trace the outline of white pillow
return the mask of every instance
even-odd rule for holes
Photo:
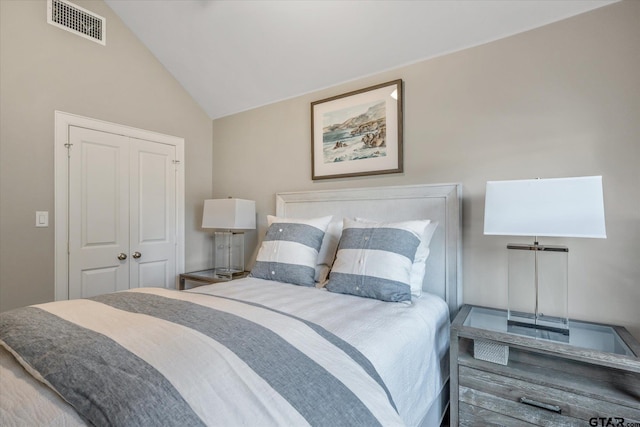
[[[396,222],[381,222],[357,221],[345,218],[342,235],[338,248],[335,262],[332,268],[326,288],[332,292],[345,293],[387,301],[411,301],[411,288],[410,283],[411,271],[416,252],[420,244],[429,220],[423,220]]]
[[[430,222],[427,226],[422,236],[420,245],[418,246],[412,267],[410,282],[412,295],[418,297],[421,295],[426,267],[426,262],[430,252],[429,246],[438,225],[438,222]]]
[[[316,287],[324,287],[328,279],[330,268],[327,264],[317,264],[315,268],[315,275],[314,279],[316,283]]]
[[[328,277],[329,271],[334,262],[339,241],[342,233],[343,222],[341,218],[339,221],[331,221],[327,227],[321,247],[318,255],[318,259],[316,267],[316,282],[325,283]]]
[[[331,216],[309,219],[302,219],[280,218],[268,215],[267,220],[269,227],[260,248],[254,265],[251,271],[251,276],[254,277],[306,286],[315,286],[315,269],[318,259],[318,255],[327,226],[331,220]]]
[[[341,235],[343,226],[343,222],[342,219],[338,221],[331,221],[327,228],[318,257],[318,264],[327,264],[329,267],[333,264]]]

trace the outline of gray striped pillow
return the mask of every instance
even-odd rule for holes
[[[315,270],[318,258],[318,254],[328,225],[332,216],[310,219],[291,219],[268,216],[268,229],[257,256],[256,261],[251,271],[251,276],[254,277],[306,286],[315,286]]]
[[[438,226],[438,222],[433,222],[429,220],[424,220],[428,222],[425,228],[424,233],[421,237],[421,241],[416,251],[411,271],[410,282],[412,296],[417,297],[421,296],[426,266],[426,262],[430,252],[429,246],[433,236]],[[376,223],[376,221],[356,217],[354,221],[368,223]]]
[[[398,302],[411,300],[411,273],[415,255],[426,227],[430,221],[408,221],[393,223],[381,223],[359,222],[345,218],[343,230],[337,253],[326,288],[332,292],[342,293],[388,301]]]

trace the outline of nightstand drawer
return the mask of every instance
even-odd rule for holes
[[[535,425],[518,419],[477,406],[471,405],[464,402],[459,402],[459,427],[524,427],[535,426]]]
[[[546,379],[550,385],[541,385],[500,374],[464,366],[459,366],[459,396],[461,412],[464,404],[473,408],[465,408],[465,412],[477,413],[481,410],[503,415],[514,421],[530,423],[534,425],[573,426],[586,426],[593,417],[624,418],[626,424],[640,421],[640,410],[635,396],[629,396],[629,406],[616,404],[558,388],[553,387],[553,375]],[[504,420],[497,423],[508,425]],[[482,425],[486,420],[480,416]],[[461,414],[461,425],[463,419]]]

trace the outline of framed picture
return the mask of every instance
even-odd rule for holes
[[[349,177],[403,172],[403,166],[402,135],[403,137],[402,100],[402,79],[385,83],[311,103],[312,180],[342,177]]]

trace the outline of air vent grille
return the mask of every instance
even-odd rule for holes
[[[106,19],[79,6],[73,4],[65,0],[48,0],[48,14],[47,19],[49,23],[60,28],[81,36],[88,39],[104,45],[106,44]]]

